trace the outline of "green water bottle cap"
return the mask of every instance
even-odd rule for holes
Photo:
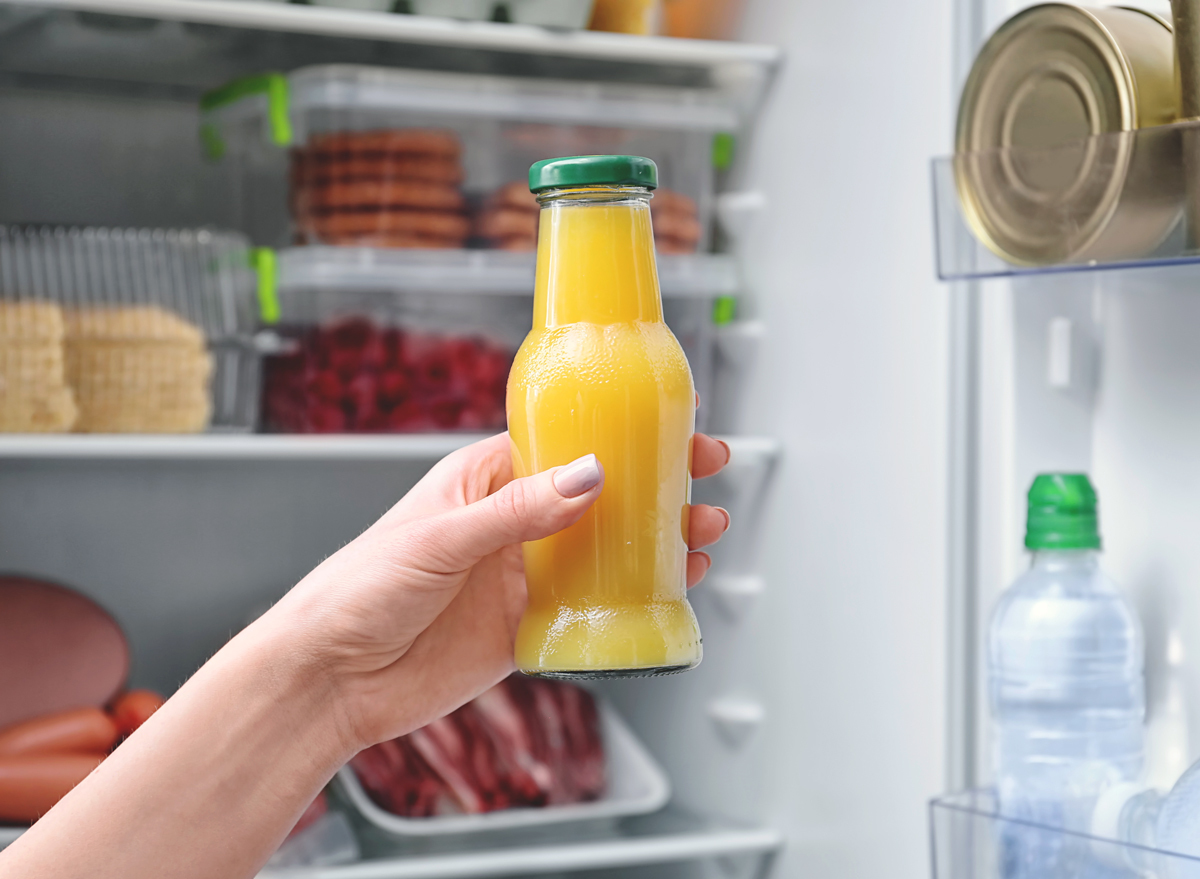
[[[648,189],[657,189],[657,167],[651,159],[626,155],[593,155],[556,158],[539,161],[532,165],[529,172],[529,189],[535,193],[545,190],[559,188],[603,185],[644,187]]]
[[[1098,526],[1096,493],[1087,475],[1080,473],[1050,473],[1037,475],[1028,491],[1028,507],[1025,546],[1032,550],[1057,549],[1101,549],[1101,541]]]

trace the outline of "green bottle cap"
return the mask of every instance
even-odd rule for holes
[[[653,161],[643,157],[623,155],[596,155],[567,157],[538,161],[531,166],[529,173],[529,188],[533,193],[556,188],[604,185],[619,186],[636,186],[654,190],[657,186],[657,167]]]
[[[1037,475],[1028,491],[1028,507],[1025,546],[1031,550],[1054,549],[1101,549],[1101,541],[1098,526],[1096,494],[1087,474],[1050,473]]]

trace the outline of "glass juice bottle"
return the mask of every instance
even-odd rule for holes
[[[658,172],[650,159],[627,156],[584,156],[542,161],[530,169],[530,186],[541,204],[533,327],[516,356],[507,388],[507,409],[515,475],[532,475],[594,452],[605,470],[605,483],[599,499],[578,522],[556,535],[523,545],[529,602],[517,635],[516,663],[524,673],[567,678],[640,676],[684,671],[698,664],[702,655],[699,627],[685,595],[691,447],[695,415],[695,393],[687,358],[663,319],[649,207]]]

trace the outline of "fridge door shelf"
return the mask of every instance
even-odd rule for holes
[[[937,274],[943,281],[1200,263],[1200,123],[1190,122],[1099,135],[1048,149],[1008,148],[937,158],[932,164]]]
[[[930,802],[934,879],[1000,879],[1005,876],[1024,875],[1085,876],[1089,875],[1163,877],[1200,876],[1200,858],[1158,850],[1135,844],[1001,816],[994,792],[989,789],[975,789],[936,798]],[[1018,845],[1035,859],[1044,857],[1054,864],[1014,863],[1014,847]]]

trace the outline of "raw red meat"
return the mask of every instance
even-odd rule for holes
[[[283,331],[297,339],[298,351],[265,359],[261,416],[266,429],[277,432],[398,432],[468,430],[500,430],[505,426],[504,397],[512,351],[484,338],[408,332],[392,327],[382,327],[363,317],[349,317],[318,327]]]
[[[514,807],[531,807],[593,800],[604,794],[605,762],[598,712],[590,693],[573,685],[512,676],[459,710],[407,736],[366,749],[350,763],[370,798],[385,810],[408,818],[453,813],[479,813]]]

